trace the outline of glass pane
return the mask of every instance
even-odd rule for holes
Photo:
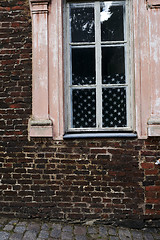
[[[71,4],[70,7],[70,13],[71,31],[71,42],[94,42],[95,40],[95,32],[94,13],[94,9],[93,4],[88,4],[84,3],[86,4]]]
[[[123,15],[123,5],[114,5],[114,3],[112,2],[104,2],[102,3],[101,4],[101,11],[100,15],[101,19],[101,40],[104,41],[122,41],[124,40],[124,36]]]
[[[126,111],[126,89],[124,88],[103,88],[102,95],[102,105],[103,123],[103,127],[126,127],[127,122]]]
[[[125,82],[125,66],[124,47],[122,46],[118,46],[120,47],[102,47],[102,83],[105,84],[124,84]]]
[[[72,91],[72,98],[73,108],[72,112],[73,118],[73,128],[81,128],[96,127],[96,90],[94,89],[75,89],[73,90]]]
[[[75,85],[96,84],[95,83],[95,49],[93,48],[72,48],[72,84]]]

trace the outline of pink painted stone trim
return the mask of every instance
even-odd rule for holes
[[[49,118],[48,103],[49,105],[48,86],[48,80],[49,82],[48,75],[49,77],[48,68],[48,29],[48,7],[49,1],[47,0],[44,1],[40,0],[30,0],[31,11],[32,17],[32,43],[33,41],[32,48],[32,117],[29,122],[29,137],[41,136],[44,137],[49,137],[53,135],[52,122]],[[46,124],[46,120],[50,122],[50,125]]]
[[[63,73],[64,69],[63,64],[63,29],[62,25],[63,19],[63,9],[62,0],[29,0],[31,9],[32,21],[32,38],[33,44],[32,48],[33,54],[32,62],[33,66],[33,72],[32,76],[33,80],[32,94],[33,92],[32,101],[32,117],[29,122],[29,137],[48,137],[53,137],[53,139],[59,140],[63,139],[64,131],[64,110],[63,103],[64,99],[63,88],[64,90],[63,84],[64,80]],[[50,124],[46,124],[47,121]]]
[[[134,66],[135,72],[134,76],[135,82],[135,103],[136,125],[136,130],[138,134],[138,138],[144,139],[148,137],[147,130],[147,122],[150,115],[150,94],[151,96],[150,89],[150,74],[149,57],[150,59],[149,52],[149,25],[148,12],[144,0],[133,0],[133,5],[134,27]]]
[[[52,0],[49,11],[49,66],[49,110],[50,118],[53,122],[53,138],[57,140],[61,140],[63,139],[64,131],[64,69],[63,58],[64,58],[63,47],[63,0]]]
[[[148,10],[149,18],[149,24],[150,40],[149,38],[150,46],[150,58],[151,86],[151,115],[148,122],[148,135],[151,136],[160,136],[160,78],[159,80],[160,72],[159,64],[160,62],[160,51],[159,47],[160,39],[160,30],[159,25],[160,21],[160,0],[155,1],[151,0],[149,2],[153,4],[158,4],[155,6],[158,6],[159,4],[159,8],[155,8],[155,9],[152,8]]]
[[[33,32],[33,90],[32,117],[29,123],[29,136],[46,136],[53,137],[53,139],[59,140],[63,139],[64,131],[64,76],[63,53],[63,0],[29,0],[31,8]],[[134,58],[133,61],[134,77],[135,81],[134,85],[135,89],[134,100],[135,98],[135,126],[134,130],[138,133],[138,138],[146,139],[148,136],[160,136],[160,82],[158,78],[160,75],[160,70],[157,59],[160,59],[160,53],[158,49],[160,38],[160,29],[158,24],[160,21],[160,15],[158,9],[147,9],[145,5],[155,6],[159,7],[160,0],[133,0],[131,1],[133,12],[132,36],[131,38],[134,46],[133,51]],[[155,53],[155,48],[157,52],[157,56]],[[158,119],[156,121],[152,119]]]

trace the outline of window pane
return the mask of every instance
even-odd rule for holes
[[[105,84],[124,84],[125,82],[125,66],[124,51],[124,47],[122,46],[118,46],[120,47],[102,47],[102,83]]]
[[[102,95],[102,107],[103,123],[103,127],[126,127],[127,122],[126,111],[126,89],[124,88],[103,88]]]
[[[73,128],[81,128],[96,127],[96,90],[94,89],[75,89],[73,90],[72,91],[72,104],[73,108],[72,112],[73,118]]]
[[[72,48],[72,84],[75,85],[96,84],[95,83],[95,49],[93,48]]]
[[[123,16],[123,5],[119,5],[115,6],[113,2],[104,2],[102,3],[101,4],[101,26],[101,37],[102,41],[123,41],[124,39],[124,35]]]
[[[95,30],[94,25],[95,27],[94,18],[94,9],[93,4],[88,4],[84,3],[86,4],[71,4],[70,14],[71,30],[71,41],[74,42],[94,42],[95,36]]]

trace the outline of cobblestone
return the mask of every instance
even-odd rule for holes
[[[115,235],[117,235],[117,231],[116,228],[111,227],[108,229],[109,235],[117,236]]]
[[[15,240],[17,240],[22,239],[23,235],[22,233],[13,233],[10,238],[10,239]]]
[[[0,231],[0,239],[3,240],[8,240],[10,233],[4,231]]]
[[[99,229],[99,234],[101,237],[105,237],[108,233],[107,234],[107,230],[106,226],[100,226]]]
[[[0,218],[0,240],[98,240],[140,240],[160,240],[160,229],[143,229],[141,230],[110,226],[94,224],[93,225],[77,224],[55,223],[48,222],[36,220],[26,220],[26,221],[18,219],[14,219]]]
[[[142,240],[143,239],[143,235],[142,232],[135,230],[137,231],[132,231],[132,235],[134,240]]]
[[[12,230],[14,226],[9,224],[5,226],[3,230],[7,231],[11,231]]]
[[[122,240],[128,240],[132,239],[130,231],[127,229],[119,229],[119,238]]]
[[[19,233],[24,233],[25,231],[25,226],[16,226],[14,230],[14,232]]]

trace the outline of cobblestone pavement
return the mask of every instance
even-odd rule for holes
[[[30,220],[8,219],[4,218],[0,218],[0,240],[156,240],[160,239],[160,229],[148,229],[138,230],[119,227],[115,227],[103,225],[82,225],[76,224],[54,223],[46,222]]]

